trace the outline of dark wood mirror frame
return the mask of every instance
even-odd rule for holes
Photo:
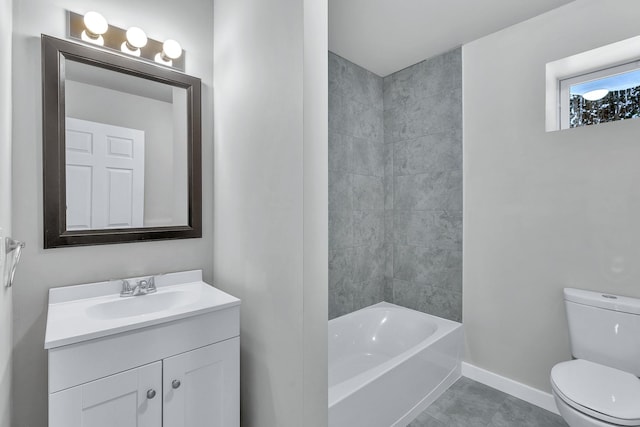
[[[107,244],[156,240],[195,238],[202,238],[202,177],[201,154],[201,81],[197,78],[159,66],[97,48],[42,35],[43,126],[44,248]],[[188,212],[188,225],[174,226],[67,231],[66,220],[65,105],[65,58],[74,61],[186,89],[187,95],[187,108]]]

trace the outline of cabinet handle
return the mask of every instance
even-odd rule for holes
[[[149,389],[146,394],[148,399],[153,399],[156,395],[156,391],[153,389]]]
[[[178,389],[181,385],[181,384],[180,380],[173,380],[172,383],[172,388],[174,389]]]

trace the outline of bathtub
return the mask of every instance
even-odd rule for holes
[[[463,336],[462,324],[383,302],[329,321],[329,340],[328,347],[329,369],[329,427],[375,427],[406,426],[460,377]]]

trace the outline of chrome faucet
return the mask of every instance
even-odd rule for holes
[[[128,280],[124,279],[122,281],[122,289],[120,295],[121,297],[138,296],[156,292],[157,290],[155,283],[154,276],[150,276],[149,278],[142,279],[136,282],[136,284],[132,287]]]

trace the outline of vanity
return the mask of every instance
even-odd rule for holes
[[[201,270],[190,271],[153,276],[155,290],[146,294],[120,296],[124,289],[122,280],[117,280],[50,289],[45,347],[48,351],[49,391],[49,427],[125,427],[129,426],[152,427],[239,426],[239,320],[240,300],[203,282]],[[127,279],[134,287],[141,283],[146,286],[151,276]]]

